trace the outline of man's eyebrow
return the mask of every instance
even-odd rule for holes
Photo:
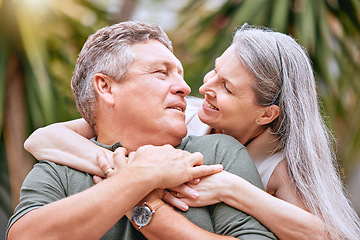
[[[153,61],[149,66],[149,69],[154,68],[161,66],[165,66],[167,68],[170,66],[174,66],[175,68],[180,70],[183,75],[183,73],[184,71],[182,66],[180,67],[179,68],[177,64],[176,64],[171,61],[167,60],[157,60]]]
[[[182,73],[184,72],[183,68],[180,62],[180,68],[176,62],[165,60],[163,60],[162,63],[163,64],[167,67],[169,66],[173,66],[177,69],[180,69]]]
[[[169,61],[165,60],[156,60],[152,62],[151,65],[152,66],[160,66],[158,65],[169,66],[173,64]]]
[[[145,65],[147,66],[145,66],[148,71],[152,71],[157,68],[163,67],[167,67],[166,61],[160,60],[155,60],[153,61],[152,61],[147,64]]]

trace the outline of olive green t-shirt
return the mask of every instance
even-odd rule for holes
[[[30,211],[50,203],[67,197],[85,190],[94,185],[91,175],[71,168],[66,166],[60,165],[47,161],[42,161],[36,164],[25,180],[21,189],[19,205],[16,207],[14,215],[10,218],[7,230],[11,227],[14,222]],[[177,148],[192,152],[201,152],[204,157],[204,164],[223,164],[224,170],[240,176],[258,187],[262,188],[261,179],[252,161],[249,156],[245,147],[232,137],[220,134],[203,136],[190,136],[185,138]],[[244,240],[251,239],[261,240],[262,239],[276,239],[276,237],[254,218],[247,214],[223,203],[219,203],[210,206],[197,208],[191,208],[186,212],[179,212],[195,224],[208,231],[223,235],[236,237]],[[142,234],[133,227],[131,223],[126,217],[122,217],[101,239],[112,239],[137,240],[146,239]],[[118,142],[112,146],[108,146],[98,143],[96,144],[114,151],[117,147],[121,146]]]

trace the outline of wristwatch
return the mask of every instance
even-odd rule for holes
[[[136,229],[140,231],[141,228],[149,224],[151,220],[152,216],[155,212],[156,210],[165,205],[165,203],[160,199],[155,199],[148,202],[146,202],[141,206],[135,206],[133,212],[132,220],[131,221]]]

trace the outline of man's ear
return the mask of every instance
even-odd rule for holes
[[[280,110],[279,106],[275,105],[271,105],[271,106],[266,107],[263,112],[261,116],[259,116],[256,120],[257,124],[261,125],[265,125],[270,123],[276,119],[279,115],[280,114]]]
[[[99,100],[100,99],[109,105],[113,105],[114,103],[114,98],[112,93],[112,89],[111,87],[114,82],[111,78],[106,75],[100,73],[96,73],[93,78],[93,84],[96,92],[97,92]]]

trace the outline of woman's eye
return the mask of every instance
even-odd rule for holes
[[[232,93],[227,87],[225,82],[222,83],[222,84],[224,88],[228,93]]]

